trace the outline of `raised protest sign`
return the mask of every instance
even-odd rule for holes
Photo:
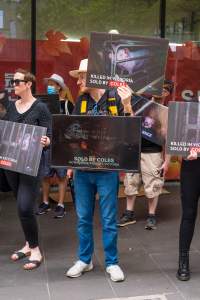
[[[192,148],[198,152],[198,156],[200,156],[200,103],[196,102],[170,102],[169,107],[168,123],[167,142],[167,153],[174,155],[178,155],[187,156]]]
[[[132,100],[132,107],[133,111],[136,116],[141,116],[142,118],[142,137],[150,141],[159,145],[164,145],[166,141],[167,130],[168,116],[168,108],[165,106],[155,102],[155,101],[147,99],[147,98],[137,95],[133,95]]]
[[[101,33],[93,32],[91,33],[87,78],[86,86],[90,87],[101,88],[116,87],[127,84],[136,92],[146,92],[155,95],[161,95],[165,69],[166,60],[168,48],[168,39],[143,37],[117,34]]]
[[[52,166],[59,167],[67,166],[68,167],[82,169],[120,170],[132,172],[138,172],[140,168],[141,129],[141,117],[120,117],[98,116],[76,116],[54,115],[53,118],[52,156]]]
[[[43,127],[30,125],[26,124],[0,120],[0,168],[6,169],[17,172],[33,176],[37,176],[39,166],[43,147],[40,141],[42,136],[46,134],[46,128]]]

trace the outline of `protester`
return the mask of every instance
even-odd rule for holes
[[[197,151],[191,150],[187,158],[182,160],[181,171],[180,176],[181,198],[182,212],[182,216],[180,225],[179,242],[179,267],[177,273],[177,278],[182,281],[186,281],[190,279],[189,256],[189,252],[194,232],[195,224],[197,215],[198,207],[198,202],[200,195],[200,187],[199,183],[200,169],[200,157],[197,158]]]
[[[161,104],[167,106],[169,101],[172,101],[172,96],[174,89],[174,85],[173,81],[169,80],[170,79],[165,79],[163,85],[162,93],[161,97],[159,94],[159,96],[157,95],[153,95],[153,98],[156,102]]]
[[[51,153],[46,153],[46,165],[44,177],[42,187],[43,185],[43,200],[38,209],[37,214],[42,215],[46,213],[51,210],[49,194],[50,192],[51,178],[56,175],[58,183],[58,203],[55,209],[54,214],[54,218],[60,218],[64,217],[65,213],[64,201],[65,197],[67,181],[66,175],[67,169],[65,168],[51,168],[48,155]],[[69,88],[65,85],[64,80],[60,75],[56,74],[52,74],[50,77],[45,79],[45,81],[47,84],[47,94],[59,94],[60,108],[61,113],[68,115],[72,113],[74,105],[73,104],[73,100]]]
[[[42,259],[42,255],[39,248],[38,237],[38,231],[36,219],[34,212],[35,201],[39,193],[40,181],[42,171],[43,159],[41,161],[37,177],[35,177],[6,170],[5,172],[9,185],[13,191],[17,201],[18,212],[26,242],[24,247],[14,253],[11,258],[14,262],[28,256],[30,257],[24,265],[24,270],[31,270],[40,266]],[[11,102],[4,119],[10,121],[40,126],[47,128],[47,136],[43,136],[41,139],[41,144],[45,147],[49,146],[51,134],[51,116],[45,104],[41,103],[38,99],[34,98],[31,91],[32,86],[35,81],[35,76],[24,70],[18,69],[14,75],[14,79],[10,81],[14,88],[16,95],[20,98],[15,102]]]
[[[45,80],[44,80],[47,86],[47,94],[57,94],[59,95],[60,107],[61,113],[68,115],[72,113],[74,107],[73,100],[70,90],[66,85],[63,78],[59,75],[54,73],[49,78],[45,78]]]
[[[164,184],[164,177],[167,171],[170,160],[169,156],[165,156],[164,150],[162,146],[156,144],[142,137],[141,152],[141,173],[126,173],[124,180],[126,200],[126,210],[122,215],[118,223],[118,227],[123,227],[132,224],[136,224],[135,210],[134,212],[135,207],[136,197],[139,193],[139,189],[143,181],[144,191],[146,196],[148,200],[148,214],[145,226],[145,229],[151,230],[157,228],[156,213],[158,202],[159,195],[162,193],[162,189]],[[133,106],[139,96],[133,94],[131,100],[132,108]]]
[[[123,272],[118,264],[117,237],[117,212],[118,190],[118,172],[114,171],[89,171],[76,170],[74,173],[74,179],[76,210],[78,218],[78,229],[79,245],[78,256],[79,260],[67,271],[66,275],[69,277],[77,277],[81,276],[83,272],[89,271],[93,269],[92,257],[94,249],[93,232],[93,219],[95,204],[95,196],[97,192],[99,195],[99,200],[101,219],[102,220],[103,242],[105,257],[106,272],[110,274],[111,281],[124,281],[124,276]],[[74,70],[69,73],[73,78],[78,78],[77,84],[79,85],[82,95],[77,99],[73,114],[78,115],[96,114],[109,115],[123,115],[123,106],[117,93],[111,97],[109,92],[111,91],[86,87],[86,76],[88,60],[84,58],[81,62],[78,70]],[[126,88],[118,88],[119,95],[121,92],[124,101],[127,96],[129,90],[125,92]],[[68,170],[68,176],[72,177],[72,170]]]

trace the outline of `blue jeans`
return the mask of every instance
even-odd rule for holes
[[[97,171],[84,171],[76,170],[74,180],[76,206],[76,210],[78,218],[78,225],[79,247],[78,255],[80,260],[88,264],[91,260],[94,249],[93,232],[93,220],[95,204],[95,196],[98,192],[103,236],[103,243],[105,255],[105,262],[106,266],[112,265],[118,263],[117,246],[117,213],[118,191],[119,180],[117,172]]]

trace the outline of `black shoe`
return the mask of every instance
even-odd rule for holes
[[[51,210],[51,209],[50,205],[43,202],[42,202],[38,208],[37,215],[42,215],[46,213]]]
[[[189,252],[187,251],[183,251],[185,252],[180,252],[179,257],[179,268],[176,275],[177,279],[179,279],[181,281],[188,281],[190,278],[189,260]]]
[[[66,213],[65,210],[65,208],[59,205],[57,205],[55,209],[55,213],[54,218],[63,218]]]
[[[156,223],[156,219],[155,215],[149,215],[146,222],[145,229],[149,230],[153,230],[157,228],[156,225],[157,221]]]
[[[117,226],[122,227],[132,224],[136,223],[136,221],[135,216],[133,211],[127,211],[126,209],[125,213],[123,213],[117,225]]]

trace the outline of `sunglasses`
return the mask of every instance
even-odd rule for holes
[[[20,82],[28,82],[25,80],[15,79],[11,79],[13,80],[10,80],[10,85],[13,86],[13,85],[18,86],[20,85]]]

